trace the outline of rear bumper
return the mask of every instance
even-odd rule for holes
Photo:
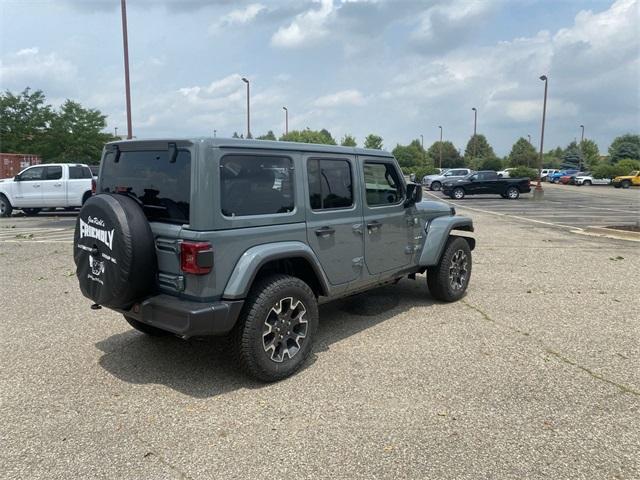
[[[210,303],[197,302],[185,300],[168,295],[161,294],[146,299],[136,304],[129,310],[118,310],[123,314],[141,322],[175,334],[184,338],[200,336],[224,335],[232,330],[243,306],[244,300],[230,301],[221,301]]]

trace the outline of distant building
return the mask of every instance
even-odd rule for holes
[[[14,176],[28,166],[40,164],[42,161],[40,156],[31,154],[4,153],[0,153],[0,178],[9,178]]]

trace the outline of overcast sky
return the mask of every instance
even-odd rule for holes
[[[278,135],[284,131],[284,105],[290,109],[289,129],[328,128],[337,139],[350,132],[360,143],[369,132],[381,134],[388,149],[424,135],[425,147],[438,138],[438,124],[444,127],[444,137],[463,149],[473,130],[473,106],[478,107],[478,132],[485,134],[499,155],[506,155],[517,138],[531,133],[533,142],[539,145],[543,84],[537,77],[546,73],[550,80],[545,149],[566,144],[580,134],[579,124],[586,125],[586,136],[595,140],[603,152],[617,134],[640,131],[640,17],[638,1],[428,0],[330,1],[128,0],[128,13],[134,135],[141,137],[212,135],[215,128],[221,137],[245,130],[245,88],[241,76],[251,79],[252,133],[257,136],[271,129]],[[0,0],[1,31],[0,64],[2,90],[20,91],[27,86],[43,90],[55,105],[69,97],[108,115],[108,128],[126,132],[120,8],[119,0]]]

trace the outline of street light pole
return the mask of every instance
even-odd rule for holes
[[[476,145],[477,141],[476,137],[477,125],[477,108],[473,106],[472,110],[474,111],[474,123],[473,144],[473,157],[475,160],[476,154]]]
[[[582,171],[584,154],[583,153],[584,130],[584,125],[580,125],[581,129],[581,133],[580,152],[580,161],[579,170]]]
[[[126,111],[127,121],[127,139],[132,139],[131,107],[130,84],[129,67],[127,23],[126,10],[126,0],[121,0],[121,12],[122,20],[123,42],[124,58],[125,80]]]
[[[421,142],[422,154],[423,158],[423,162],[425,162],[426,161],[424,147],[424,139],[423,134],[420,134]]]
[[[114,127],[114,136],[117,137],[118,135],[117,130],[118,132],[118,127],[116,127],[118,126]]]
[[[214,137],[215,139],[217,135],[217,131],[215,128],[213,131],[214,135]]]
[[[247,84],[246,85],[246,90],[247,112],[247,134],[246,138],[249,139],[253,137],[251,137],[250,124],[250,83],[248,79],[244,77],[242,77],[242,81]]]
[[[545,74],[539,77],[539,79],[545,82],[544,95],[543,110],[541,130],[540,151],[539,155],[538,168],[538,174],[536,187],[535,187],[533,196],[534,200],[540,200],[543,198],[544,194],[541,183],[541,174],[543,155],[544,134],[546,114],[547,97],[548,89],[548,78]]]
[[[443,130],[442,126],[439,126],[440,132],[439,154],[439,168],[442,169],[442,146],[443,134]]]
[[[528,136],[528,140],[531,145],[531,135],[530,134],[526,135]]]
[[[286,107],[282,107],[285,112],[285,135],[289,134],[288,133],[288,108]]]

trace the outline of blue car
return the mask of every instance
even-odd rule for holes
[[[568,170],[564,170],[550,174],[547,178],[547,180],[551,183],[559,183],[560,181],[560,177],[567,175],[573,175],[578,174],[579,170],[574,169],[570,169]]]

